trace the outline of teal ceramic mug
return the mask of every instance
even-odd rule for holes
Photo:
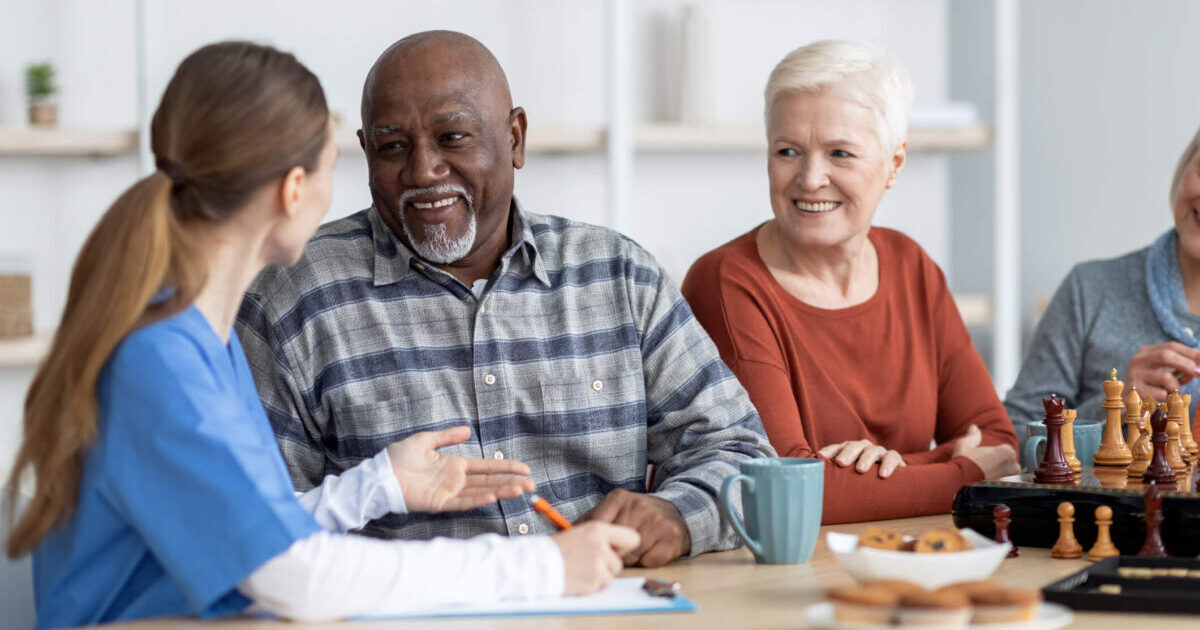
[[[1091,467],[1093,463],[1093,458],[1101,443],[1103,434],[1104,423],[1098,421],[1077,419],[1073,424],[1073,431],[1076,456],[1084,467]],[[1032,470],[1038,467],[1044,454],[1046,439],[1046,426],[1039,422],[1026,425],[1027,438],[1024,443],[1021,454],[1021,467],[1026,470]]]
[[[818,459],[796,458],[767,458],[740,462],[741,473],[725,479],[720,492],[720,510],[759,562],[777,564],[806,562],[813,552],[820,527],[823,495],[824,462]],[[745,522],[738,518],[732,504],[734,485],[741,483],[741,500]]]

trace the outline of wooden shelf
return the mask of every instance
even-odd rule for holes
[[[646,152],[681,152],[766,151],[766,132],[762,125],[697,125],[675,124],[653,124],[636,127],[633,143],[638,150]]]
[[[707,126],[685,125],[650,125],[639,127],[635,133],[635,145],[639,150],[649,152],[710,152],[733,151],[761,151],[766,149],[765,129],[760,125],[725,125]],[[991,138],[990,128],[982,124],[958,128],[910,128],[908,146],[910,151],[948,151],[981,149],[989,146]]]
[[[0,156],[110,156],[131,153],[137,149],[137,132],[132,129],[41,128],[27,127],[0,127]]]
[[[36,367],[48,351],[54,334],[50,333],[40,333],[25,337],[9,338],[0,338],[0,368],[25,367]]]
[[[991,145],[992,137],[991,127],[980,124],[966,127],[944,128],[922,127],[914,127],[909,129],[908,142],[908,149],[914,151],[959,151],[985,149]]]
[[[637,127],[634,134],[634,145],[638,151],[650,153],[696,153],[758,151],[766,149],[765,132],[761,125],[707,125],[651,124]],[[599,152],[605,149],[606,131],[598,127],[543,126],[530,128],[527,138],[527,151],[531,153],[558,154]],[[966,127],[946,128],[911,128],[909,134],[909,149],[913,151],[952,151],[982,149],[990,145],[991,131],[987,125],[974,125]],[[360,149],[354,129],[344,126],[336,132],[340,149],[345,153],[359,153]]]
[[[548,125],[532,130],[527,137],[527,151],[533,153],[561,154],[597,152],[603,150],[605,145],[605,134],[602,128],[573,127]],[[355,128],[347,125],[341,125],[335,133],[339,148],[343,154],[362,155]]]
[[[134,152],[137,147],[137,131],[130,129],[92,129],[11,127],[0,129],[0,156],[115,156]],[[759,151],[765,148],[765,135],[761,125],[704,125],[652,124],[639,126],[635,131],[634,144],[638,151],[652,153],[693,153]],[[548,126],[531,128],[526,149],[531,153],[550,154],[596,153],[605,150],[606,132],[602,127]],[[990,128],[983,125],[957,128],[911,128],[909,136],[909,149],[913,151],[954,151],[986,148],[991,140]],[[345,154],[361,154],[354,128],[342,126],[337,131],[338,146]]]
[[[986,294],[954,294],[954,299],[966,326],[971,327],[988,326],[992,324],[994,315],[991,296]]]
[[[536,128],[531,128],[527,134],[527,151],[534,153],[553,154],[580,153],[598,152],[604,150],[606,145],[606,131],[601,128],[575,127],[559,125],[547,125]]]

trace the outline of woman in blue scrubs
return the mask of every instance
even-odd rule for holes
[[[295,495],[232,325],[244,291],[264,265],[294,263],[330,205],[331,173],[337,151],[323,91],[315,76],[291,55],[251,43],[229,42],[203,47],[181,62],[151,122],[151,144],[159,169],[128,189],[103,216],[78,255],[60,328],[26,400],[24,439],[9,481],[11,503],[22,475],[33,472],[36,492],[6,541],[10,557],[33,552],[38,627],[49,628],[170,615],[222,616],[256,607],[286,617],[311,620],[402,611],[417,605],[580,594],[602,587],[621,569],[620,556],[639,542],[633,530],[593,522],[557,536],[399,542],[368,539],[343,533],[389,512],[469,509],[533,489],[524,463],[442,456],[435,449],[470,438],[466,427],[413,435],[305,495]]]

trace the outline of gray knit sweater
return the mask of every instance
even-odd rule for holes
[[[1132,357],[1141,347],[1163,343],[1170,340],[1159,324],[1151,308],[1145,284],[1147,247],[1112,259],[1086,262],[1075,266],[1057,290],[1037,328],[1016,382],[1007,395],[1004,403],[1021,442],[1026,438],[1026,424],[1041,421],[1044,416],[1042,398],[1052,392],[1064,397],[1068,408],[1078,408],[1078,419],[1104,420],[1102,381],[1108,380],[1110,371],[1114,366],[1122,379]],[[1200,318],[1187,313],[1176,313],[1184,326],[1200,331]]]

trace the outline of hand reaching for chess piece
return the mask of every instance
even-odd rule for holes
[[[1196,350],[1178,342],[1170,341],[1161,344],[1141,347],[1130,361],[1125,374],[1126,385],[1135,387],[1144,395],[1149,394],[1159,400],[1165,400],[1171,390],[1179,388],[1200,374],[1200,354]]]
[[[865,473],[877,462],[879,463],[878,474],[880,478],[887,478],[899,467],[908,466],[900,453],[876,444],[868,440],[863,439],[827,445],[819,449],[819,455],[842,467],[854,465],[856,472]]]
[[[975,463],[983,472],[986,479],[996,479],[1006,476],[1019,474],[1020,468],[1015,450],[1007,444],[1003,444],[992,446],[981,446],[982,434],[977,426],[971,425],[964,436],[956,440],[952,453],[952,457],[966,457]]]

